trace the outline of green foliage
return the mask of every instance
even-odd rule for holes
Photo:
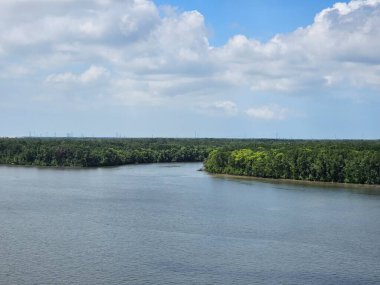
[[[356,141],[352,140],[334,141],[281,140],[263,139],[185,139],[149,138],[121,139],[60,138],[0,138],[0,164],[70,167],[89,167],[110,166],[139,163],[174,162],[204,162],[205,169],[210,172],[262,177],[304,180],[372,184],[380,184],[380,141]]]
[[[110,166],[139,163],[170,162],[198,162],[203,161],[208,154],[210,150],[216,143],[212,140],[172,139],[107,139],[51,138],[22,138],[18,139],[8,138],[2,138],[0,141],[0,164],[47,166],[93,167],[102,166]]]
[[[247,149],[218,149],[211,152],[208,158],[204,162],[205,168],[208,172],[260,177],[318,181],[369,184],[380,184],[380,141],[283,141],[276,143],[271,143],[263,147],[255,147]]]

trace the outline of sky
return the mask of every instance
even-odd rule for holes
[[[380,0],[355,0],[342,2],[313,0],[309,1],[205,0],[181,1],[177,0],[0,0],[0,136],[29,136],[192,137],[334,139],[380,139]]]

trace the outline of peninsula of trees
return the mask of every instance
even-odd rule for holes
[[[287,179],[330,182],[366,184],[380,184],[380,158],[379,143],[347,142],[307,142],[303,143],[290,143],[266,148],[262,147],[251,149],[246,148],[233,150],[220,149],[212,150],[204,164],[206,171],[213,173],[260,177],[264,178]]]
[[[0,164],[65,167],[94,167],[111,166],[140,163],[173,162],[204,162],[205,171],[214,173],[273,178],[367,184],[380,184],[380,141],[344,140],[283,140],[261,139],[207,139],[127,138],[113,139],[105,138],[101,139],[83,138],[0,138]]]

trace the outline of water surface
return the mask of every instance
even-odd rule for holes
[[[380,284],[380,195],[374,191],[358,191],[350,189],[268,183],[210,176],[203,172],[195,171],[202,165],[193,163],[140,165],[95,169],[49,169],[0,166],[0,284]]]

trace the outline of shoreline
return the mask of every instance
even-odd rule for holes
[[[183,161],[185,162],[150,162],[138,163],[122,164],[118,165],[96,166],[67,166],[39,165],[34,165],[12,164],[1,164],[0,162],[0,167],[17,167],[45,169],[53,169],[66,170],[64,169],[72,170],[70,169],[76,170],[74,169],[81,170],[94,169],[109,168],[113,168],[126,166],[139,165],[144,165],[155,164],[159,165],[164,164],[172,164],[174,165],[169,167],[175,167],[174,163],[175,164],[188,163],[195,163],[193,164],[202,163],[204,162],[192,161],[188,161],[190,162]]]
[[[312,186],[316,187],[320,186],[325,187],[342,188],[365,189],[380,191],[380,184],[360,184],[352,183],[330,182],[317,181],[303,180],[276,178],[267,178],[251,176],[237,175],[229,174],[211,173],[207,171],[202,167],[196,171],[201,171],[206,173],[211,176],[216,177],[223,178],[227,178],[239,180],[247,180],[256,181],[264,183],[297,185]],[[149,162],[147,163],[138,163],[117,165],[105,166],[49,166],[31,165],[9,164],[0,164],[0,167],[20,167],[31,168],[44,169],[67,170],[84,170],[104,168],[114,168],[118,167],[136,165],[159,164],[173,164],[173,168],[175,164],[188,163],[203,163],[201,162]]]
[[[318,186],[338,188],[370,189],[373,190],[380,191],[380,184],[363,184],[349,183],[331,182],[315,181],[303,180],[287,179],[279,178],[281,179],[271,178],[267,178],[251,176],[236,175],[228,174],[224,174],[210,173],[204,170],[202,170],[211,176],[222,178],[227,178],[239,180],[248,180],[261,182],[265,183],[280,184],[302,185],[307,186],[313,186],[317,187]]]

